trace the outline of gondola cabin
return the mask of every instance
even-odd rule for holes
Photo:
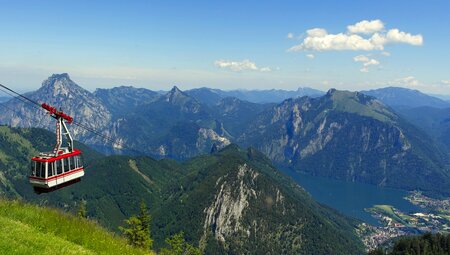
[[[53,148],[52,152],[43,152],[31,159],[31,172],[29,177],[29,181],[37,193],[43,193],[50,192],[69,185],[79,181],[82,176],[84,176],[84,169],[80,150],[73,148],[73,139],[67,127],[66,123],[73,123],[73,118],[60,111],[53,107],[46,104],[42,104],[42,108],[46,109],[52,117],[56,119],[56,143]],[[67,147],[62,147],[63,135],[66,137]]]
[[[48,189],[67,183],[76,181],[84,175],[84,169],[81,156],[81,150],[75,149],[71,152],[64,150],[60,150],[61,154],[57,156],[53,156],[52,153],[40,153],[38,157],[33,157],[31,163],[31,173],[29,177],[30,184],[39,188]]]

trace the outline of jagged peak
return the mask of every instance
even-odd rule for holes
[[[327,95],[334,95],[332,94],[336,93],[337,90],[334,88],[330,88],[327,92],[326,96]]]
[[[188,95],[187,95],[183,92],[176,86],[173,86],[173,87],[166,95],[167,100],[170,101],[179,97],[188,97]]]
[[[49,86],[53,86],[57,83],[61,83],[66,84],[70,83],[75,84],[70,78],[69,74],[67,73],[62,73],[60,74],[53,74],[45,80],[42,83],[42,87]]]
[[[173,87],[170,91],[169,93],[183,93],[177,86],[173,86]]]
[[[195,99],[186,94],[182,91],[176,86],[174,86],[165,96],[165,101],[172,103],[179,104],[183,104],[189,101],[196,101]]]

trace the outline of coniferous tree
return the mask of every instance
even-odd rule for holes
[[[133,215],[124,222],[128,225],[125,227],[119,227],[119,228],[128,240],[128,243],[134,246],[148,249],[152,249],[153,241],[150,236],[150,227],[151,217],[144,202],[141,202],[139,215]]]
[[[181,232],[171,237],[166,239],[166,243],[169,247],[161,249],[160,253],[158,254],[163,255],[201,255],[202,253],[199,248],[193,246],[185,241],[183,232]]]
[[[391,251],[387,253],[384,252],[380,249],[372,251],[367,254],[372,255],[382,255],[380,254],[395,255],[446,255],[450,254],[450,234],[435,234],[428,233],[418,236],[413,236],[403,237],[396,241]]]

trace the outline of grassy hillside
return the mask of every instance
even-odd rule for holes
[[[2,254],[154,254],[149,252],[131,247],[127,244],[125,239],[118,237],[104,229],[94,222],[85,219],[81,219],[68,214],[63,213],[55,209],[43,208],[33,205],[26,204],[16,201],[11,201],[0,199],[0,250]]]

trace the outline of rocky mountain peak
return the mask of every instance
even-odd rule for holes
[[[40,90],[40,92],[48,95],[55,96],[61,96],[68,97],[72,94],[79,94],[80,91],[87,92],[85,90],[72,81],[67,73],[63,73],[61,74],[54,74],[44,81],[42,83]]]
[[[67,74],[69,73],[63,73],[59,74],[54,74],[49,77],[49,78],[58,79],[65,79],[63,78],[67,79],[70,79],[69,75]]]
[[[175,86],[165,95],[166,101],[171,102],[177,101],[178,99],[188,97],[188,96],[183,93],[177,86]]]
[[[182,92],[177,86],[173,86],[173,87],[170,92],[173,93],[182,93]]]
[[[337,90],[334,88],[332,88],[328,90],[326,94],[328,96],[333,95]]]
[[[188,95],[182,91],[176,86],[175,86],[164,96],[164,100],[169,103],[174,105],[183,106],[183,107],[188,106],[188,108],[190,108],[194,107],[196,109],[189,109],[191,110],[185,109],[185,110],[197,112],[200,105],[197,101],[197,100]]]
[[[92,93],[73,82],[67,73],[61,74],[54,74],[42,82],[42,86],[36,91],[28,93],[28,97],[38,102],[46,103],[63,110],[77,121],[97,130],[107,127],[111,120],[111,114],[101,101],[95,97]],[[9,106],[18,110],[17,116],[6,113],[0,114],[0,120],[13,126],[31,127],[29,126],[46,128],[54,126],[54,120],[48,117],[42,118],[42,115],[36,113],[36,109],[32,108],[16,100],[10,102]],[[87,131],[78,127],[71,127],[72,133],[78,140],[80,136],[88,135]],[[92,142],[99,142],[101,138],[92,138]]]

